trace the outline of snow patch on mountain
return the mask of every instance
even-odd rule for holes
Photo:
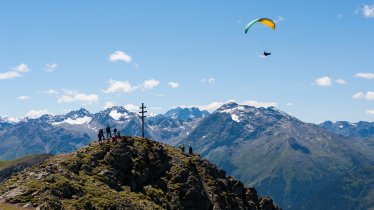
[[[235,114],[231,114],[231,117],[233,121],[240,122],[239,118],[240,117]]]
[[[59,122],[53,122],[52,125],[56,125],[65,124],[80,125],[87,123],[89,123],[92,119],[91,117],[85,116],[85,117],[73,119],[69,118],[63,121]]]
[[[128,118],[130,117],[128,113],[120,113],[116,110],[112,110],[109,114],[109,116],[116,120],[119,120],[121,117]]]

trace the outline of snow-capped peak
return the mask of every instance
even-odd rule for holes
[[[23,119],[20,117],[14,117],[0,116],[0,122],[4,122],[12,124],[17,123]]]
[[[68,118],[74,119],[81,118],[88,116],[90,116],[91,115],[89,111],[83,108],[80,108],[82,109],[72,111],[66,114],[65,116]]]
[[[172,109],[165,113],[164,116],[169,118],[181,120],[185,120],[195,118],[203,118],[209,115],[209,113],[208,112],[204,110],[202,111],[199,109],[195,107],[191,107],[189,108],[185,107],[185,108],[178,107],[173,109]]]

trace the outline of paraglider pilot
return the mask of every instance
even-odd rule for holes
[[[264,56],[268,56],[272,54],[269,52],[264,51],[263,54]]]

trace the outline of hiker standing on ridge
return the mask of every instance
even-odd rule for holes
[[[193,153],[192,149],[192,145],[190,141],[189,146],[189,154],[192,155]]]
[[[116,138],[117,136],[117,128],[114,128],[113,130],[113,134]]]
[[[185,153],[185,145],[183,144],[182,143],[181,148],[182,152]]]
[[[118,138],[122,138],[121,137],[120,131],[117,131],[117,134]]]
[[[104,136],[103,133],[103,129],[100,129],[98,134],[99,144],[102,145],[102,140]]]
[[[111,138],[112,137],[111,130],[110,126],[108,125],[106,128],[106,132],[108,140],[110,135]]]

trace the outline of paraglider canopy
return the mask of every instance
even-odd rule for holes
[[[246,34],[251,27],[253,25],[258,22],[259,23],[261,23],[269,27],[274,30],[275,30],[276,25],[274,21],[268,18],[258,18],[260,19],[256,19],[248,23],[245,27],[245,32]]]

